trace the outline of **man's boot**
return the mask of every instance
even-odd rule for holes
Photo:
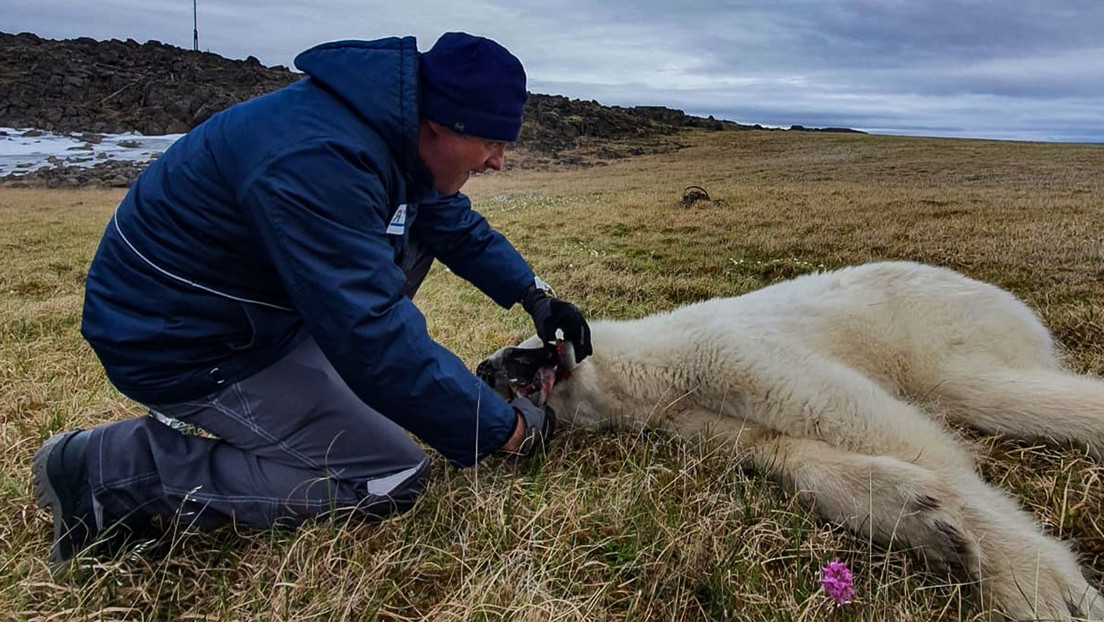
[[[36,504],[51,511],[54,525],[54,541],[49,560],[55,564],[68,561],[95,543],[100,535],[101,528],[97,520],[85,458],[90,431],[75,430],[58,434],[47,440],[34,454],[32,465],[33,485]]]

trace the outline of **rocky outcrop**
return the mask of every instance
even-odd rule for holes
[[[105,160],[89,167],[85,167],[58,162],[53,166],[41,168],[26,174],[14,174],[0,179],[0,186],[16,188],[37,187],[56,188],[98,187],[107,188],[127,188],[147,166],[148,162]]]
[[[283,87],[301,77],[282,67],[265,67],[252,57],[242,61],[227,59],[212,53],[190,51],[153,41],[140,44],[133,40],[98,41],[88,38],[59,41],[44,39],[28,33],[13,35],[0,33],[0,126],[37,128],[57,132],[120,133],[134,131],[149,135],[186,132],[216,112],[238,102]]]
[[[576,147],[580,139],[592,138],[616,141],[635,140],[644,143],[650,138],[675,134],[681,129],[694,127],[718,130],[750,128],[732,122],[690,116],[679,110],[652,106],[625,108],[616,106],[608,107],[593,101],[574,100],[561,96],[532,94],[527,102],[520,147],[544,153],[556,153]]]

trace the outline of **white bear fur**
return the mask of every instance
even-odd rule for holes
[[[737,297],[710,300],[636,320],[592,322],[594,354],[571,369],[571,376],[554,387],[547,402],[563,420],[593,427],[663,428],[685,436],[730,444],[733,454],[750,466],[775,475],[825,516],[888,548],[916,547],[933,566],[955,568],[977,582],[987,603],[1015,619],[1104,619],[1104,597],[1086,581],[1070,548],[1041,531],[1013,498],[981,480],[971,451],[943,425],[944,417],[988,432],[1079,444],[1099,459],[1104,452],[1104,382],[1064,370],[1053,339],[1031,309],[1008,292],[942,268],[907,262],[883,262],[804,276]],[[537,347],[534,337],[520,347]]]

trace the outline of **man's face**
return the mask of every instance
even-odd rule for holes
[[[456,133],[430,120],[423,120],[420,125],[418,145],[419,155],[432,174],[434,190],[446,195],[458,192],[466,182],[472,172],[481,173],[488,169],[501,171],[504,161],[505,141],[495,141]]]

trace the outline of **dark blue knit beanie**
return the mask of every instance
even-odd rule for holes
[[[441,36],[430,50],[421,54],[420,67],[420,114],[456,132],[494,140],[516,141],[520,132],[527,95],[524,70],[520,61],[501,45],[489,39],[459,32],[450,32]]]

